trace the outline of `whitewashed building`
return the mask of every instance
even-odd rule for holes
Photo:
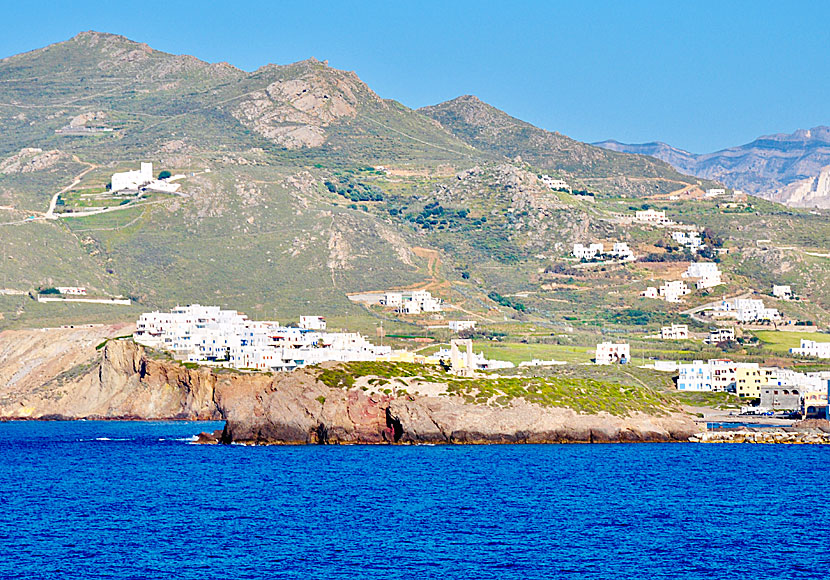
[[[673,223],[670,219],[666,217],[665,211],[649,209],[645,210],[637,210],[635,213],[635,221],[655,225],[669,225]]]
[[[140,166],[140,170],[134,170],[123,172],[113,174],[111,180],[111,192],[117,192],[127,190],[137,190],[141,187],[153,181],[153,163],[142,162]]]
[[[414,291],[392,292],[386,292],[380,302],[380,304],[394,309],[401,314],[419,314],[423,312],[441,312],[443,309],[443,300],[433,297],[429,291],[421,290],[412,290]]]
[[[326,319],[321,316],[300,316],[299,327],[303,329],[314,330],[326,330]]]
[[[450,330],[457,333],[466,330],[470,330],[475,329],[476,325],[476,321],[466,320],[452,320],[448,322]]]
[[[696,279],[695,285],[697,289],[708,289],[722,284],[722,275],[716,263],[712,262],[692,262],[687,269],[681,276],[687,278]]]
[[[804,356],[828,359],[830,359],[830,342],[819,342],[812,340],[800,339],[800,348],[794,348],[790,349],[791,353],[798,356]]]
[[[592,260],[601,256],[604,252],[604,247],[602,243],[593,243],[586,246],[580,243],[576,243],[573,247],[572,255],[579,260]]]
[[[711,188],[706,190],[705,197],[711,198],[714,197],[723,196],[726,194],[726,190],[722,188]]]
[[[549,176],[545,174],[541,176],[541,181],[548,187],[553,190],[565,190],[570,191],[571,189],[569,185],[566,181]]]
[[[717,344],[723,342],[735,340],[735,332],[733,328],[715,328],[710,330],[709,335],[704,341],[705,344]]]
[[[773,296],[780,299],[789,300],[793,298],[793,293],[790,285],[773,285],[773,289],[772,292]]]
[[[613,258],[625,261],[633,261],[635,257],[627,242],[615,242],[610,253]]]
[[[674,324],[670,326],[665,326],[661,328],[660,337],[663,340],[683,340],[689,338],[688,325],[678,324]]]
[[[87,295],[87,289],[84,287],[66,287],[60,286],[55,288],[60,294],[65,295],[70,295],[83,296]]]
[[[690,294],[691,291],[688,286],[684,281],[680,280],[681,281],[669,281],[659,287],[658,291],[660,296],[668,302],[678,303],[681,302],[681,298],[686,295]]]
[[[679,373],[677,385],[678,390],[687,391],[712,391],[712,386],[711,373],[708,363],[701,360],[695,360],[691,363],[685,363],[678,365],[678,369]]]
[[[631,358],[630,351],[630,345],[626,343],[618,343],[605,342],[597,344],[596,349],[595,362],[597,365],[620,364],[625,364],[629,362]]]

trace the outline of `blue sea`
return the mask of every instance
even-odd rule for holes
[[[199,431],[221,428],[219,423],[154,422],[0,422],[0,578],[382,578],[386,579],[663,578],[827,578],[830,561],[830,447],[807,446],[658,444],[514,446],[350,446],[260,447],[191,445],[188,438]]]

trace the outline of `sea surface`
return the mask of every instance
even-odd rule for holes
[[[260,447],[191,445],[189,436],[222,424],[170,422],[0,422],[0,578],[382,578],[386,579],[663,578],[828,578],[830,567],[830,447],[796,446],[668,444],[477,446],[350,446]]]

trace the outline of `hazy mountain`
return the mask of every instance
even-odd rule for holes
[[[798,130],[790,134],[778,134],[763,136],[745,145],[705,154],[693,154],[659,142],[637,145],[625,144],[614,141],[601,142],[595,145],[618,151],[651,155],[668,162],[681,171],[707,179],[718,180],[731,187],[764,197],[792,205],[815,205],[828,206],[830,199],[824,200],[825,194],[823,189],[817,185],[822,169],[830,164],[830,127],[820,126],[806,130]]]

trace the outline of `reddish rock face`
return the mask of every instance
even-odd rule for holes
[[[327,386],[317,379],[317,370],[307,369],[273,375],[184,368],[178,362],[148,359],[142,347],[126,340],[107,343],[94,385],[68,393],[62,405],[53,405],[36,416],[54,415],[63,418],[102,417],[129,417],[137,419],[225,419],[227,424],[219,436],[202,435],[201,442],[261,444],[522,443],[685,441],[697,430],[690,418],[679,414],[662,417],[643,415],[620,417],[607,414],[581,415],[569,409],[537,406],[518,398],[506,407],[470,404],[455,396],[416,397],[409,395],[398,398],[387,395],[370,395],[359,389],[346,390]]]

